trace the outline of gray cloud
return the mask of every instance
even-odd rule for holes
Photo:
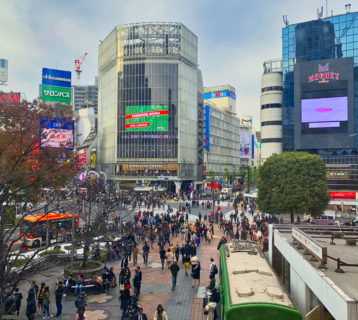
[[[237,102],[241,113],[253,115],[255,125],[259,127],[259,104],[262,63],[270,58],[281,58],[281,30],[283,26],[282,15],[286,13],[291,24],[316,18],[316,9],[326,2],[322,0],[230,0],[225,1],[213,0],[131,0],[79,0],[75,1],[65,0],[60,1],[36,0],[30,1],[15,0],[9,1],[1,0],[2,18],[0,22],[0,38],[2,42],[1,57],[9,59],[9,86],[3,89],[25,92],[28,99],[37,98],[42,66],[70,70],[74,69],[74,59],[78,58],[87,50],[88,55],[84,63],[81,84],[93,83],[97,72],[97,57],[99,40],[104,38],[116,25],[141,21],[173,21],[182,22],[199,37],[199,62],[205,86],[232,84],[237,89]],[[345,12],[344,3],[340,0],[330,0],[329,4],[336,14]],[[352,11],[358,9],[352,6]]]

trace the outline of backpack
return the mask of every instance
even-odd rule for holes
[[[215,303],[219,303],[220,301],[220,296],[218,291],[215,287],[212,291],[212,297]]]
[[[218,274],[218,269],[215,263],[213,266],[213,273],[214,275]]]

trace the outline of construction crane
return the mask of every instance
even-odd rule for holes
[[[85,52],[85,54],[81,57],[83,58],[77,59],[74,60],[75,64],[75,71],[77,75],[77,85],[79,85],[80,81],[80,75],[82,71],[81,69],[81,65],[82,65],[87,55],[87,52]]]

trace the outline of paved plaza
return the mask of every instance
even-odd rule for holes
[[[216,235],[210,244],[202,242],[197,249],[197,256],[201,263],[201,279],[200,288],[196,287],[192,288],[192,277],[185,275],[185,270],[180,257],[179,262],[180,271],[177,280],[177,286],[175,291],[171,291],[171,272],[167,269],[162,270],[159,255],[159,248],[156,242],[153,250],[152,248],[149,257],[149,262],[147,266],[143,263],[143,259],[141,254],[138,255],[138,263],[141,268],[143,277],[140,298],[140,304],[143,308],[149,319],[153,319],[154,313],[158,304],[162,304],[167,312],[169,320],[199,320],[207,318],[203,315],[202,299],[198,297],[198,291],[202,291],[204,287],[209,284],[209,260],[212,256],[218,263],[219,259],[219,253],[216,248],[222,234],[217,225],[215,230]],[[122,312],[120,308],[119,289],[118,284],[117,287],[112,289],[106,294],[88,294],[86,312],[87,320],[112,319],[120,319]],[[52,315],[56,314],[56,307],[54,297],[55,284],[58,278],[62,276],[63,270],[63,266],[59,266],[28,278],[28,280],[35,279],[39,285],[43,280],[50,286],[51,296],[51,300],[50,311]],[[61,317],[57,317],[57,319],[69,320],[75,319],[76,309],[74,303],[74,295],[71,294],[63,298],[63,313]],[[21,311],[21,315],[25,315],[26,301],[27,293],[29,286],[29,280],[21,283],[20,289],[24,296]],[[120,271],[120,260],[107,263],[107,266],[113,266],[115,274],[117,278]],[[177,237],[171,237],[171,242],[175,245],[184,243],[180,235]],[[191,211],[193,215],[209,213],[209,209],[203,210],[196,208]],[[133,277],[135,268],[130,260],[129,266]],[[42,315],[38,314],[35,319],[42,319]],[[225,214],[230,209],[222,207]],[[177,208],[179,204],[170,204]],[[140,251],[143,245],[139,245]]]

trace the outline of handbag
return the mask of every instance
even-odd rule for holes
[[[208,310],[204,310],[204,315],[208,315],[209,311]]]
[[[121,283],[119,287],[120,292],[121,291],[124,291],[125,287],[124,288],[124,283]]]

